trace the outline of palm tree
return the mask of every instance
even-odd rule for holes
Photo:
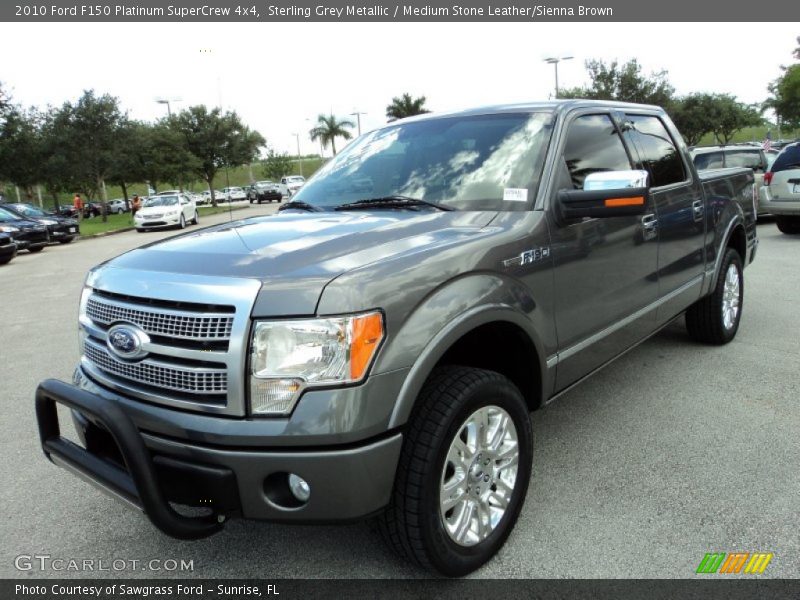
[[[312,141],[319,139],[325,148],[330,144],[334,155],[337,153],[335,143],[335,137],[341,137],[346,140],[352,139],[352,134],[345,128],[352,128],[356,125],[347,119],[339,120],[332,114],[328,116],[320,114],[317,121],[317,125],[308,132]]]
[[[405,93],[400,97],[394,97],[390,105],[386,106],[386,116],[390,121],[420,114],[431,112],[424,107],[426,100],[426,96],[421,96],[417,98],[412,98],[410,94]]]

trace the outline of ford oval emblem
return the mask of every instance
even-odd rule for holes
[[[107,343],[109,349],[118,357],[129,360],[142,357],[147,354],[142,348],[144,343],[149,342],[149,337],[139,328],[131,325],[123,324],[113,326],[108,330]]]

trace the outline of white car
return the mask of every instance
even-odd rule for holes
[[[281,179],[282,184],[286,185],[291,195],[294,195],[305,183],[305,178],[302,176],[286,176]]]
[[[109,213],[122,214],[126,212],[129,212],[130,208],[126,206],[126,202],[122,199],[115,199],[107,202],[107,208]]]
[[[243,188],[239,187],[227,187],[222,189],[222,194],[225,200],[229,202],[246,200],[247,196]]]
[[[172,227],[185,228],[187,223],[199,224],[199,216],[195,202],[184,194],[174,195],[157,195],[144,200],[142,208],[136,212],[134,219],[134,226],[139,233],[149,229],[158,229]]]

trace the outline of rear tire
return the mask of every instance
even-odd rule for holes
[[[416,564],[447,576],[462,576],[480,567],[501,548],[517,520],[528,488],[532,461],[532,433],[528,408],[522,395],[513,383],[499,373],[473,368],[451,366],[436,369],[424,385],[409,423],[398,466],[393,493],[389,506],[377,519],[378,527],[386,541],[398,554]]]
[[[786,216],[776,216],[776,223],[779,230],[780,231],[785,234],[796,234],[800,233],[800,217]]]
[[[183,214],[181,214],[180,217],[179,226],[178,224],[179,229],[185,229],[186,227],[186,222],[185,218]]]
[[[744,283],[742,262],[738,252],[731,248],[727,248],[722,260],[715,287],[711,294],[695,302],[686,312],[686,324],[689,335],[697,341],[708,344],[720,345],[728,343],[735,337],[740,323],[743,306]]]
[[[198,225],[199,225],[199,214],[196,210],[193,220],[193,224]]]

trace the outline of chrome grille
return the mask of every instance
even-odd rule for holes
[[[102,346],[86,339],[84,345],[84,355],[95,365],[102,370],[113,375],[143,384],[180,392],[194,394],[227,394],[227,374],[224,368],[220,369],[208,368],[204,369],[193,367],[183,368],[179,365],[168,365],[151,361],[147,359],[137,363],[130,363],[117,360]]]
[[[226,340],[230,338],[234,319],[231,315],[217,314],[205,314],[194,315],[190,313],[162,310],[149,307],[141,309],[94,295],[87,300],[86,315],[95,322],[106,326],[117,321],[124,321],[132,323],[140,327],[149,334],[189,339],[208,340]]]

